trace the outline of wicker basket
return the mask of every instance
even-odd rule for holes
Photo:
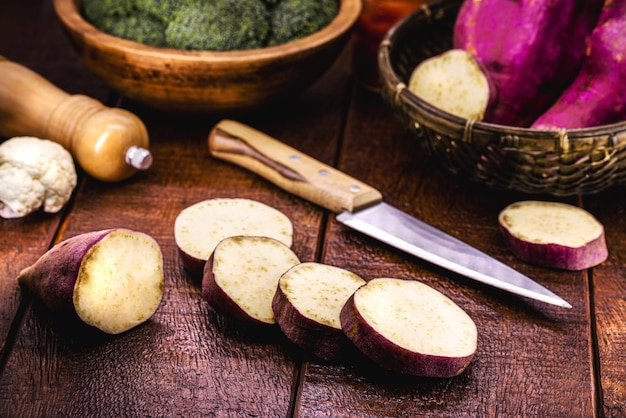
[[[453,27],[462,0],[436,0],[403,19],[387,33],[379,48],[378,61],[382,82],[381,93],[384,99],[393,109],[400,120],[415,136],[428,154],[439,161],[452,172],[498,189],[511,189],[533,194],[548,194],[559,196],[595,193],[613,186],[626,184],[626,122],[584,129],[556,131],[543,131],[497,125],[463,119],[433,107],[410,92],[407,87],[410,74],[419,62],[451,48]]]

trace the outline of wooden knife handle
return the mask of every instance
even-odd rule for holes
[[[149,168],[153,157],[148,150],[149,142],[147,130],[141,120],[130,112],[117,108],[108,108],[98,101],[85,95],[70,95],[55,86],[41,76],[21,65],[0,56],[0,135],[7,137],[22,136],[32,136],[57,142],[69,151],[81,167],[90,175],[104,181],[118,181],[129,177],[138,170]]]
[[[382,195],[374,188],[314,159],[263,133],[243,124],[230,120],[222,120],[211,131],[208,138],[209,151],[213,156],[233,163],[258,174],[285,190],[336,213],[347,211],[351,212],[382,201]]]

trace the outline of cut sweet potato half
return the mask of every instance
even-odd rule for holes
[[[453,49],[423,61],[413,70],[409,82],[409,90],[417,96],[431,105],[449,113],[466,119],[478,121],[482,120],[493,96],[489,80],[481,66],[471,54],[461,49]]]
[[[31,266],[21,271],[18,276],[18,283],[28,289],[52,311],[58,314],[75,315],[83,322],[109,334],[118,334],[128,330],[144,322],[153,315],[161,301],[164,283],[163,270],[163,257],[159,246],[153,238],[143,233],[121,228],[108,230],[89,232],[72,237],[56,245]]]

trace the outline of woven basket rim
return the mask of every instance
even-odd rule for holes
[[[509,135],[542,140],[553,140],[559,137],[565,137],[572,139],[605,136],[616,138],[619,143],[626,142],[626,121],[584,128],[551,130],[543,130],[521,127],[501,125],[482,121],[473,121],[451,114],[433,106],[410,91],[406,82],[401,79],[395,71],[391,59],[392,50],[398,39],[417,21],[428,21],[438,14],[444,12],[446,8],[450,8],[461,4],[463,0],[434,0],[425,4],[395,24],[385,35],[379,46],[378,61],[382,82],[389,84],[395,93],[396,99],[426,115],[439,118],[460,129],[465,129],[469,124],[474,132],[479,133],[502,135],[504,133]]]
[[[481,121],[473,121],[453,115],[431,105],[411,92],[407,85],[412,69],[423,59],[443,51],[451,46],[454,18],[464,0],[432,0],[394,25],[385,35],[379,46],[378,61],[382,97],[393,110],[397,118],[418,141],[422,154],[436,159],[452,173],[497,189],[515,190],[533,194],[549,194],[559,196],[594,193],[626,182],[626,122],[576,129],[545,130],[499,125]]]

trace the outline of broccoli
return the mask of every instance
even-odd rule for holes
[[[165,34],[168,46],[181,49],[198,50],[238,50],[258,48],[265,46],[269,30],[269,14],[263,0],[213,0],[202,2],[189,2],[184,6],[177,8],[171,18]]]
[[[83,0],[83,13],[88,21],[101,30],[116,36],[154,46],[164,46],[177,49],[226,51],[251,49],[280,44],[304,37],[328,25],[338,12],[338,0]]]
[[[82,8],[84,16],[86,17],[88,21],[101,30],[107,31],[106,28],[110,27],[119,17],[126,16],[134,12],[134,0],[82,0]]]
[[[143,2],[140,0],[82,0],[83,12],[86,18],[95,26],[101,30],[112,35],[142,43],[155,46],[163,46],[165,42],[164,35],[166,24],[153,14],[137,8],[138,3]],[[159,0],[153,0],[149,3],[157,3]],[[168,3],[172,0],[162,0],[162,2]],[[143,0],[147,4],[149,0]]]
[[[166,46],[165,37],[166,23],[156,18],[152,15],[144,12],[136,12],[131,15],[121,16],[111,21],[107,28],[105,29],[107,33],[126,39],[132,40],[147,45],[161,47]]]
[[[335,17],[338,13],[338,4],[336,0],[281,0],[270,10],[271,28],[272,28],[269,40],[269,45],[277,45],[305,37],[321,29],[329,24]]]
[[[199,3],[207,0],[132,0],[128,0],[133,2],[136,9],[142,12],[150,14],[155,18],[163,21],[164,22],[169,22],[171,14],[175,12],[176,9],[188,3]]]

